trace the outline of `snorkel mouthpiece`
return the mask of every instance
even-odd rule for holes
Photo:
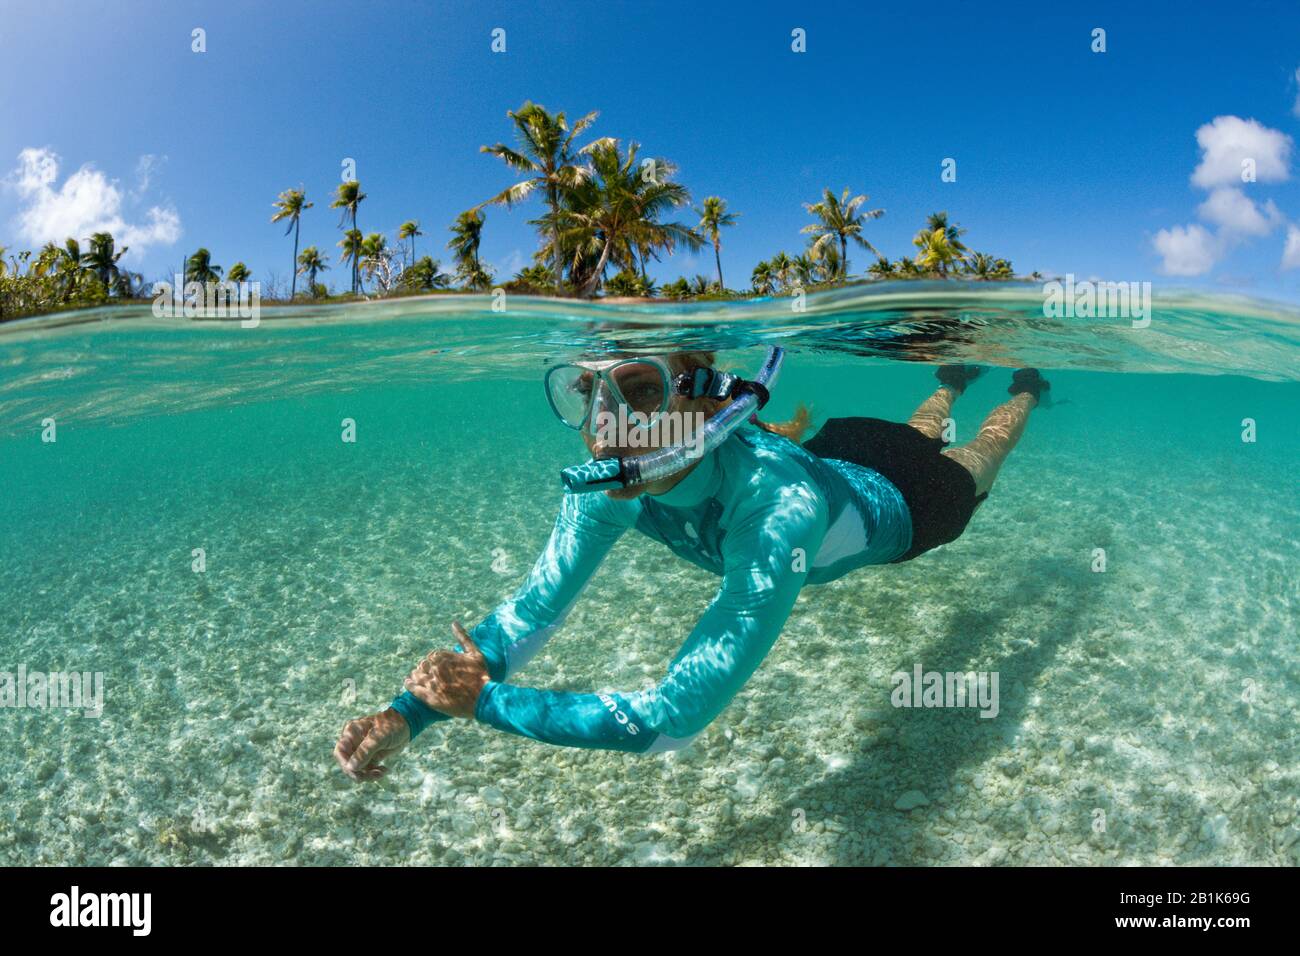
[[[567,492],[584,492],[624,486],[622,460],[617,458],[594,459],[584,464],[562,469],[561,478]]]
[[[765,404],[781,368],[784,352],[780,347],[770,346],[761,368],[751,382],[737,382],[730,390],[733,400],[704,424],[701,438],[690,445],[672,445],[638,457],[595,459],[562,470],[561,478],[567,493],[584,493],[649,483],[676,473],[713,450]]]

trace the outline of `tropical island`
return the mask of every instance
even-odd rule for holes
[[[448,268],[429,254],[417,255],[418,240],[426,236],[418,219],[406,220],[392,236],[359,228],[364,192],[356,179],[340,183],[328,206],[340,213],[336,263],[316,244],[300,246],[304,214],[315,206],[302,187],[283,190],[273,204],[272,224],[284,224],[293,241],[289,288],[261,288],[261,300],[281,304],[318,304],[426,294],[479,294],[500,288],[510,293],[542,296],[632,298],[654,301],[727,300],[818,291],[847,284],[896,279],[961,279],[999,282],[1017,278],[1009,259],[971,250],[960,238],[966,233],[942,211],[931,214],[913,238],[914,253],[893,260],[881,254],[864,234],[867,224],[885,215],[885,209],[867,209],[868,195],[825,188],[821,197],[803,205],[812,220],[801,230],[804,246],[793,255],[783,250],[754,265],[747,290],[727,286],[720,261],[724,230],[737,227],[741,216],[722,196],[706,196],[696,205],[670,159],[640,156],[641,145],[608,137],[578,143],[598,118],[595,110],[570,123],[565,115],[528,102],[509,114],[516,144],[483,145],[480,151],[500,160],[517,179],[499,193],[464,210],[448,227]],[[155,284],[118,263],[126,252],[109,232],[95,232],[84,241],[74,236],[33,251],[10,252],[0,244],[0,321],[53,311],[151,301]],[[478,254],[489,208],[522,206],[536,197],[538,210],[528,224],[536,228],[539,243],[530,265],[508,278],[498,277]],[[251,280],[252,270],[240,260],[223,269],[202,246],[185,258],[184,282],[233,288]],[[716,271],[656,285],[647,272],[650,261],[661,262],[680,249],[696,252],[712,247]],[[849,255],[857,247],[873,257],[863,273],[854,278]],[[347,277],[345,290],[321,281],[324,273],[335,267]]]

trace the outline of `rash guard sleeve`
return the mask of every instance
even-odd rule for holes
[[[576,600],[619,537],[634,523],[639,507],[635,501],[616,501],[603,494],[566,495],[547,544],[521,587],[471,631],[471,636],[486,658],[489,674],[494,681],[504,681],[531,659],[562,624]],[[407,690],[397,697],[390,705],[406,719],[413,738],[431,723],[451,718],[431,708]]]
[[[787,485],[761,503],[749,502],[749,514],[736,515],[722,545],[724,568],[720,589],[671,664],[664,679],[651,689],[630,693],[574,693],[532,689],[492,680],[481,691],[475,717],[495,728],[552,744],[643,753],[675,749],[684,746],[722,711],[754,672],[775,642],[807,577],[806,569],[826,532],[827,516],[823,502],[804,485]]]

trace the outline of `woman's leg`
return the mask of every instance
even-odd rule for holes
[[[952,404],[959,393],[953,387],[944,385],[940,387],[916,409],[907,423],[930,438],[937,439],[941,436],[944,420],[950,417]]]
[[[975,479],[977,495],[985,494],[990,490],[1004,460],[1017,443],[1024,431],[1031,411],[1039,401],[1029,392],[1022,392],[993,410],[982,424],[975,439],[964,445],[944,449],[942,453],[963,465]],[[933,396],[918,412],[924,410]]]

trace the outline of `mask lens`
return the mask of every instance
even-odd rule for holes
[[[562,366],[552,369],[548,374],[546,380],[547,394],[553,409],[559,418],[567,425],[574,428],[580,428],[585,417],[595,379],[595,372],[576,366]]]
[[[668,384],[663,370],[653,363],[632,362],[613,368],[611,377],[622,401],[632,411],[637,412],[651,419],[665,410]]]

